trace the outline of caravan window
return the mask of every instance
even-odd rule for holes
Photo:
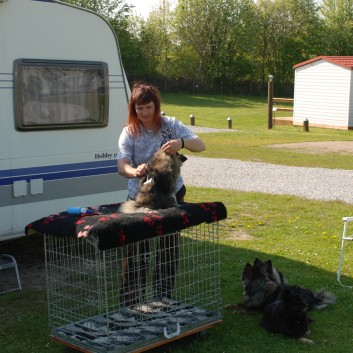
[[[16,126],[18,130],[27,130],[73,128],[77,128],[106,126],[108,121],[108,69],[106,63],[96,62],[63,61],[45,60],[19,59],[15,61],[14,70],[14,95]]]

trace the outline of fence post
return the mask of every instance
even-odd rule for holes
[[[273,98],[273,80],[274,76],[273,75],[269,75],[268,78],[269,78],[268,83],[268,129],[272,129],[273,125],[272,118]]]
[[[306,132],[310,131],[309,130],[309,120],[306,118],[303,122],[303,130]]]
[[[190,125],[194,126],[195,124],[195,118],[193,114],[191,114],[190,117]]]
[[[227,118],[228,128],[231,129],[232,129],[232,118],[230,117]]]

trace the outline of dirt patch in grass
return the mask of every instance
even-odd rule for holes
[[[227,240],[235,240],[233,241],[240,240],[249,240],[253,239],[253,236],[250,235],[245,232],[246,231],[240,230],[230,230],[225,238]]]
[[[353,141],[326,141],[322,142],[306,142],[300,143],[278,144],[268,145],[268,147],[273,148],[279,148],[292,149],[301,152],[316,154],[335,153],[353,155]]]

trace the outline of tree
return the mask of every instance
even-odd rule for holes
[[[310,57],[316,53],[320,43],[319,36],[321,25],[315,0],[260,0],[257,5],[257,21],[259,30],[258,43],[258,56],[260,59],[259,65],[263,82],[267,81],[267,75],[272,74],[277,77],[276,81],[280,84],[293,82],[293,65]]]
[[[244,79],[251,76],[252,67],[249,54],[253,51],[252,43],[254,43],[253,36],[254,32],[251,25],[254,13],[253,3],[249,0],[179,0],[176,12],[176,26],[178,35],[182,45],[187,46],[194,51],[194,55],[198,60],[200,79],[204,80],[209,86],[217,86],[223,93],[227,82]]]
[[[127,4],[126,5],[126,0],[62,0],[65,2],[70,4],[88,9],[92,11],[100,14],[108,19],[119,18],[123,19],[127,15],[130,13],[132,6]]]
[[[175,44],[174,37],[173,18],[173,14],[171,10],[171,3],[167,0],[160,0],[159,6],[152,10],[142,30],[142,40],[145,54],[146,52],[147,59],[151,64],[153,63],[155,71],[159,72],[164,78],[164,90],[167,91],[167,79],[169,75],[170,62],[172,58],[173,45]]]
[[[105,16],[112,26],[118,38],[124,66],[129,80],[142,79],[152,79],[167,91],[176,82],[183,82],[191,87],[199,86],[207,87],[209,91],[225,93],[240,92],[241,85],[266,85],[268,74],[274,74],[276,82],[275,89],[281,91],[282,87],[293,86],[294,73],[293,65],[318,55],[351,55],[353,51],[353,0],[178,0],[175,11],[171,10],[171,0],[161,0],[146,19],[131,15],[131,6],[126,4],[126,0],[67,0],[66,2],[84,7]]]
[[[147,58],[143,48],[143,44],[141,36],[141,32],[145,21],[141,18],[136,16],[129,16],[127,20],[127,27],[122,27],[115,23],[115,21],[111,21],[112,27],[113,27],[119,41],[120,50],[125,71],[129,82],[140,80],[144,76],[151,71],[151,66]]]
[[[323,35],[324,51],[325,55],[353,55],[353,4],[352,0],[322,0],[321,13],[323,17],[324,26]]]
[[[140,35],[143,19],[131,15],[132,6],[127,4],[126,5],[126,0],[66,0],[65,2],[86,8],[103,16],[108,20],[118,38],[120,50],[125,71],[130,82],[137,78],[141,77],[146,72],[148,72],[149,68],[144,57]]]

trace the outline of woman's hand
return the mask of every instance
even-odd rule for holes
[[[146,175],[147,171],[148,164],[143,164],[139,165],[136,169],[136,177],[140,178],[141,177],[145,175]]]
[[[169,154],[173,154],[177,153],[180,149],[184,148],[192,152],[200,152],[205,151],[206,147],[202,140],[198,137],[197,138],[189,139],[180,139],[182,138],[171,140],[165,143],[161,148],[165,153]]]
[[[139,178],[145,175],[147,171],[148,165],[149,164],[142,164],[135,168],[131,166],[131,161],[128,159],[119,159],[118,162],[118,173],[123,176],[129,178]]]
[[[161,148],[164,152],[171,155],[176,153],[182,148],[183,142],[182,144],[182,139],[173,139],[175,140],[171,140],[165,143]]]

